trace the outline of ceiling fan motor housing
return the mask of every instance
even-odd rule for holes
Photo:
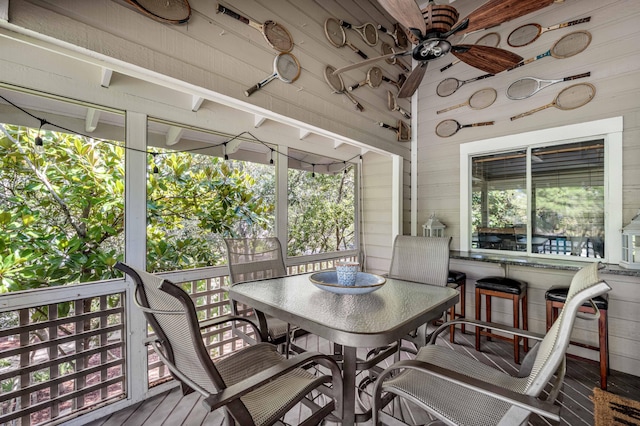
[[[458,20],[459,14],[454,7],[446,5],[438,5],[431,3],[421,11],[425,20],[427,30],[426,33],[445,33],[449,31]]]

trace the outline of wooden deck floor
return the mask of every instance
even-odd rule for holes
[[[194,393],[183,398],[179,389],[175,388],[138,404],[99,420],[92,422],[89,426],[148,426],[165,425],[170,426],[223,425],[224,418],[221,412],[207,412],[201,403],[199,395]],[[582,425],[588,426],[593,425],[593,403],[590,399],[594,387],[599,386],[599,370],[595,364],[569,359],[567,363],[567,371],[564,387],[558,400],[561,405],[561,425],[577,426]],[[510,373],[517,372],[517,367],[513,362],[512,345],[501,341],[483,342],[482,352],[478,353],[474,349],[473,334],[463,334],[457,331],[455,346],[449,343],[448,334],[443,334],[444,339],[439,339],[438,344],[449,346]],[[640,378],[611,370],[608,382],[608,391],[631,399],[640,400]],[[319,350],[326,353],[331,353],[331,346],[328,342],[314,335],[297,340],[298,344],[305,345],[310,350]],[[295,425],[301,413],[293,409],[285,419],[285,423]],[[535,426],[552,424],[544,419],[532,414],[529,424]],[[414,411],[418,420],[421,420],[421,414]]]

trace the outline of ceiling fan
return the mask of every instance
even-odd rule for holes
[[[510,68],[522,60],[522,57],[507,50],[489,46],[462,44],[454,45],[446,39],[455,34],[464,34],[492,27],[535,11],[552,4],[555,0],[490,0],[474,10],[464,19],[456,23],[459,14],[452,6],[435,4],[434,0],[430,0],[428,5],[422,11],[414,0],[378,0],[379,4],[395,19],[409,31],[416,45],[411,49],[401,52],[396,52],[363,61],[337,69],[334,73],[337,74],[375,62],[379,60],[411,55],[419,64],[410,74],[400,90],[398,97],[410,97],[415,93],[426,72],[428,62],[439,58],[450,52],[462,61],[485,72],[495,74]]]

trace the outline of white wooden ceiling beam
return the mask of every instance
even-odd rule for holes
[[[85,132],[91,132],[95,131],[99,122],[101,111],[97,109],[93,108],[87,108],[87,111],[85,119]]]
[[[204,100],[204,98],[199,96],[193,95],[192,96],[192,102],[191,109],[193,112],[197,112],[201,106]]]
[[[108,88],[110,85],[111,80],[113,72],[112,70],[104,67],[102,67],[101,70],[101,78],[100,85],[103,87]]]
[[[300,130],[299,139],[302,140],[303,140],[313,132],[310,131],[302,128],[298,130]]]
[[[254,117],[254,126],[255,128],[259,128],[267,119],[267,117],[261,115],[255,114]]]
[[[232,154],[238,151],[239,147],[240,147],[241,143],[240,139],[235,139],[226,143],[226,153],[228,154]]]
[[[175,126],[171,126],[165,136],[166,140],[165,143],[167,146],[172,146],[179,142],[181,138],[184,131],[185,130],[181,127]]]
[[[336,139],[335,138],[333,142],[334,148],[335,149],[336,149],[343,145],[344,143],[343,141]]]
[[[0,0],[0,20],[8,22],[9,18],[9,12],[8,14],[9,8],[9,0]]]

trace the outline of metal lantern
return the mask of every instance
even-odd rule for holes
[[[423,237],[444,237],[444,230],[446,226],[438,220],[434,212],[423,226]]]
[[[630,269],[640,269],[640,209],[635,217],[634,217],[629,224],[622,229],[622,259],[620,262],[620,266]]]

